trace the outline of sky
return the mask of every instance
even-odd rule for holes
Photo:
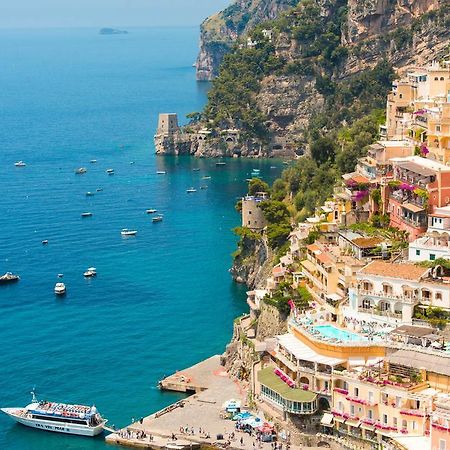
[[[195,26],[200,24],[206,17],[230,4],[233,0],[0,0],[0,28],[36,28],[59,27],[119,27],[148,26]]]

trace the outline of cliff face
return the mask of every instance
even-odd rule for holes
[[[200,46],[200,50],[196,65],[198,81],[212,80],[218,73],[220,64],[225,54],[229,52],[238,38],[259,23],[276,18],[280,12],[288,8],[297,4],[297,0],[237,0],[229,7],[205,20],[201,25]]]
[[[221,94],[224,100],[211,104],[211,97],[206,110],[206,121],[193,128],[191,134],[180,133],[162,142],[156,142],[158,154],[189,154],[199,156],[246,156],[251,157],[284,156],[293,157],[308,151],[307,130],[313,116],[324,112],[327,101],[327,86],[321,88],[319,82],[324,80],[336,86],[359,74],[372,69],[383,60],[387,60],[397,71],[409,66],[426,64],[447,53],[450,36],[450,7],[447,0],[313,0],[310,4],[317,12],[308,17],[312,22],[315,15],[323,22],[313,30],[313,38],[309,34],[312,27],[304,21],[300,6],[285,13],[282,18],[263,25],[270,33],[270,44],[266,44],[273,53],[269,62],[278,61],[278,65],[258,79],[257,85],[247,106],[238,104],[238,99],[229,95],[231,89],[222,79]],[[294,2],[283,0],[242,0],[209,19],[202,25],[202,49],[197,68],[201,79],[210,79],[217,71],[217,64],[229,50],[232,43],[257,23],[277,15]],[[258,110],[259,118],[252,121],[263,123],[266,131],[263,138],[256,135],[242,124],[242,117],[251,115],[253,110]],[[240,49],[234,47],[233,54],[256,51],[254,41],[240,38]],[[222,109],[219,114],[214,115],[230,97],[237,108]],[[206,137],[197,133],[206,126],[211,130]],[[238,79],[241,75],[238,70],[226,74]],[[335,42],[330,46],[330,31]],[[329,23],[331,28],[324,29]]]

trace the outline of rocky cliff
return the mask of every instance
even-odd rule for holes
[[[205,20],[201,26],[200,45],[200,49],[196,65],[197,75],[197,79],[201,81],[207,80],[211,80],[218,74],[219,68],[225,54],[229,52],[238,38],[247,32],[259,23],[276,18],[280,12],[296,4],[298,0],[237,0],[229,7]]]
[[[204,23],[202,29],[202,49],[198,64],[199,76],[205,79],[216,73],[217,64],[230,49],[230,43],[239,38],[239,46],[234,47],[211,91],[202,122],[191,127],[189,135],[183,132],[157,143],[157,154],[190,154],[200,156],[295,156],[309,151],[308,136],[311,119],[321,114],[332,115],[335,111],[346,109],[336,121],[348,122],[364,100],[364,92],[354,93],[362,82],[358,79],[351,85],[353,79],[375,68],[384,59],[398,71],[409,66],[425,64],[444,55],[448,50],[450,34],[450,6],[447,0],[311,0],[282,13],[292,2],[281,0],[241,0]],[[378,107],[382,107],[390,81],[385,77],[378,93]],[[278,18],[253,29],[254,24],[277,14]],[[342,100],[345,95],[353,98],[345,106]],[[209,131],[207,135],[197,134],[206,127]],[[261,30],[267,30],[270,34],[262,36]],[[336,96],[336,91],[341,91],[341,97]]]

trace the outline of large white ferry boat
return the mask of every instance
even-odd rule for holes
[[[95,436],[102,432],[107,421],[99,414],[95,406],[74,405],[44,401],[38,401],[33,391],[32,403],[24,407],[1,408],[2,411],[16,421],[24,425],[42,430],[71,434],[87,436]]]

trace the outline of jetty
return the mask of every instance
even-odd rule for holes
[[[172,449],[195,448],[201,445],[210,445],[214,446],[223,444],[234,430],[234,422],[224,419],[222,404],[231,399],[239,400],[245,406],[247,393],[238,382],[231,379],[220,362],[220,356],[216,355],[191,367],[175,373],[159,382],[160,389],[193,394],[188,397],[131,424],[126,427],[111,434],[106,437],[106,443],[131,447],[161,449],[165,448]],[[247,435],[242,434],[244,445],[240,444],[241,434],[237,434],[232,443],[233,448],[248,449],[252,448],[253,438]]]

